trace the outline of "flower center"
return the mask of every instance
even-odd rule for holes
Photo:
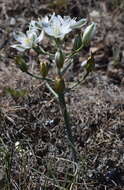
[[[55,35],[59,35],[60,33],[60,25],[59,27],[56,25],[53,26],[53,31]]]
[[[25,44],[30,44],[31,42],[31,38],[26,38],[24,41]]]

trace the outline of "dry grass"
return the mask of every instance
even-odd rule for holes
[[[101,23],[101,28],[99,27],[96,39],[94,41],[95,45],[91,43],[91,49],[95,48],[97,49],[95,57],[99,70],[96,69],[88,78],[85,83],[78,87],[73,91],[67,94],[66,99],[70,113],[72,128],[75,140],[75,144],[78,154],[78,164],[71,162],[69,151],[67,144],[67,138],[64,132],[64,123],[60,113],[58,104],[45,87],[44,84],[31,78],[17,69],[14,64],[14,56],[17,52],[11,49],[9,45],[13,43],[13,37],[12,32],[17,29],[25,30],[28,21],[33,17],[37,17],[42,6],[38,8],[40,2],[36,1],[33,6],[29,5],[29,1],[20,2],[20,4],[16,3],[15,8],[12,7],[12,1],[2,1],[0,5],[1,9],[1,31],[2,36],[1,40],[0,59],[0,147],[0,184],[1,190],[51,190],[80,190],[84,189],[89,190],[121,190],[124,186],[124,165],[123,161],[124,153],[123,149],[124,131],[124,90],[122,80],[123,76],[123,42],[122,38],[123,28],[123,23],[118,21],[122,12],[113,20],[119,26],[118,37],[116,33],[118,28],[115,24],[115,31],[107,32],[112,23],[112,17],[101,17],[106,21]],[[112,39],[111,45],[118,47],[118,42],[122,55],[122,59],[119,65],[114,68],[121,79],[120,81],[117,77],[109,76],[107,70],[110,60],[114,60],[114,56],[110,54],[110,47],[108,47],[108,32]],[[6,91],[7,86],[18,91],[24,90],[28,91],[25,96],[15,96]],[[75,79],[81,76],[81,70],[77,68],[74,74],[71,70],[69,76]],[[16,24],[11,26],[10,22],[13,17],[16,19]],[[106,33],[106,37],[104,43],[99,47],[101,40]],[[101,66],[101,61],[106,63],[104,69]],[[87,54],[84,50],[84,57],[81,59],[86,59]],[[38,67],[33,68],[38,72]],[[19,13],[18,11],[19,5],[21,8]],[[50,8],[46,11],[53,11]],[[47,42],[45,46],[50,46]],[[105,54],[107,59],[102,55]],[[47,1],[45,5],[47,6]]]

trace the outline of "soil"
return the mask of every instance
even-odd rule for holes
[[[0,0],[0,135],[0,189],[3,190],[63,190],[124,190],[124,38],[123,34],[124,28],[124,2],[115,0],[102,1],[98,0],[77,0],[79,1],[71,0],[66,1],[58,0],[5,0]],[[79,18],[83,17],[88,18],[89,23],[93,21],[97,23],[96,33],[89,47],[81,52],[79,57],[74,60],[73,68],[69,72],[67,76],[65,76],[68,81],[73,83],[76,80],[81,78],[83,70],[80,63],[87,59],[91,51],[94,53],[95,63],[95,69],[87,78],[85,82],[77,87],[66,95],[66,100],[70,114],[72,131],[75,141],[75,146],[79,156],[79,163],[72,162],[70,156],[67,137],[65,134],[64,123],[57,100],[52,95],[41,81],[33,79],[29,76],[18,69],[15,65],[15,56],[19,53],[9,46],[15,43],[13,35],[14,31],[25,31],[30,21],[37,18],[54,12],[63,15],[68,15]],[[74,36],[72,35],[67,43],[67,51],[71,48],[71,40]],[[46,50],[51,49],[51,45],[46,38],[45,45]],[[34,67],[35,73],[39,72],[37,63]]]

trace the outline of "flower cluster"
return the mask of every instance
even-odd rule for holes
[[[78,21],[76,21],[76,18],[71,19],[69,16],[64,16],[63,18],[59,15],[56,16],[54,12],[51,16],[45,16],[44,18],[37,20],[39,21],[34,21],[34,20],[30,22],[28,31],[25,34],[21,32],[14,34],[15,40],[16,40],[20,43],[18,44],[12,45],[12,47],[17,49],[18,50],[23,52],[24,51],[27,49],[34,48],[43,40],[44,34],[44,33],[48,36],[53,37],[51,38],[63,40],[66,34],[70,33],[72,30],[77,29],[81,29],[83,25],[87,24],[86,23],[86,19],[82,19]],[[82,37],[82,41],[85,41],[85,43],[91,40],[91,36],[92,37],[95,30],[95,23],[92,23],[90,26],[86,27],[86,28]]]

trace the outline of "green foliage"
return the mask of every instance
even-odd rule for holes
[[[12,88],[8,87],[10,88],[6,88],[5,92],[6,90],[6,93],[10,94],[13,98],[17,98],[26,96],[28,92],[26,92],[28,91],[24,89],[20,90],[16,90]]]
[[[74,51],[79,49],[82,45],[82,39],[81,35],[78,35],[75,39],[74,41],[73,48]]]
[[[25,61],[25,59],[21,56],[16,56],[16,63],[18,67],[19,67],[22,72],[27,72],[28,70],[28,66]]]

